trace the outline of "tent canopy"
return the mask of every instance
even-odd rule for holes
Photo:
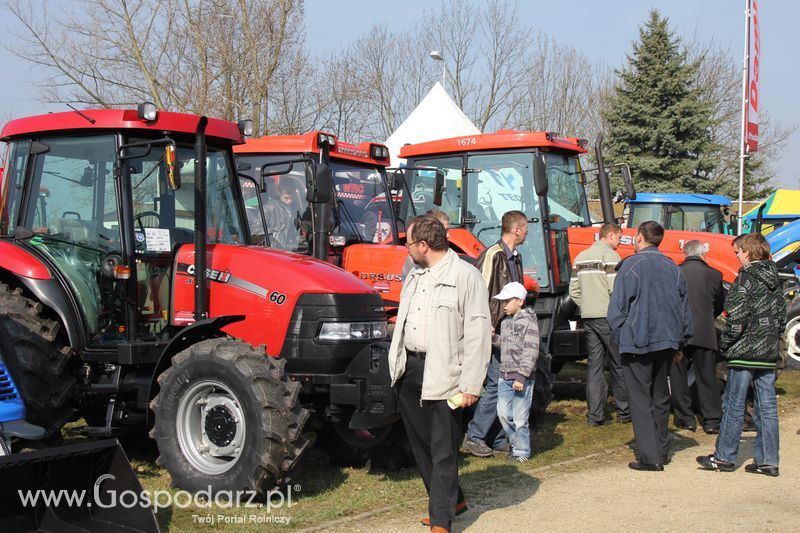
[[[399,159],[400,148],[406,144],[413,144],[464,135],[473,135],[482,133],[477,128],[449,96],[438,81],[407,118],[391,135],[385,142],[390,152],[392,164],[397,165],[405,161]]]

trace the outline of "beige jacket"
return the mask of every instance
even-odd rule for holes
[[[610,245],[603,241],[596,241],[592,246],[578,254],[573,265],[571,278],[569,286],[569,295],[580,308],[582,319],[607,318],[608,307],[616,276],[615,266],[620,262],[620,257]]]
[[[421,400],[444,400],[460,392],[478,395],[484,382],[491,354],[491,333],[488,302],[488,293],[480,273],[476,268],[462,260],[451,249],[441,261],[447,261],[439,272],[431,300],[434,306],[429,325],[428,351],[426,355]],[[393,387],[404,372],[407,358],[404,340],[404,329],[409,310],[410,295],[415,290],[419,275],[424,270],[412,270],[403,285],[397,319],[389,353],[389,367]]]

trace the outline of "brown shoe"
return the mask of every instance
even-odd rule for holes
[[[458,516],[466,512],[468,508],[466,500],[462,500],[461,502],[458,502],[455,508],[455,516]],[[421,524],[427,527],[430,527],[430,517],[425,517],[420,520]]]

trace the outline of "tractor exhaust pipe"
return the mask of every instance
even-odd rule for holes
[[[195,158],[194,178],[195,184],[194,194],[195,210],[195,233],[194,237],[195,257],[195,303],[194,318],[198,321],[208,317],[207,300],[206,260],[207,240],[207,218],[206,214],[207,184],[207,148],[205,131],[208,121],[207,117],[202,116],[197,125],[195,145],[194,144]]]
[[[616,218],[614,212],[613,201],[609,178],[605,168],[602,151],[603,133],[598,135],[595,144],[595,151],[598,168],[598,187],[604,223],[616,223]]]

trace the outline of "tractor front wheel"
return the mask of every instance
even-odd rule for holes
[[[224,338],[202,341],[175,355],[171,365],[158,379],[160,390],[151,403],[155,416],[155,423],[150,435],[157,441],[160,455],[158,462],[169,471],[174,486],[191,491],[250,490],[262,495],[284,479],[309,443],[301,433],[309,414],[298,402],[299,385],[286,379],[283,371],[284,361],[271,359],[244,342]]]

